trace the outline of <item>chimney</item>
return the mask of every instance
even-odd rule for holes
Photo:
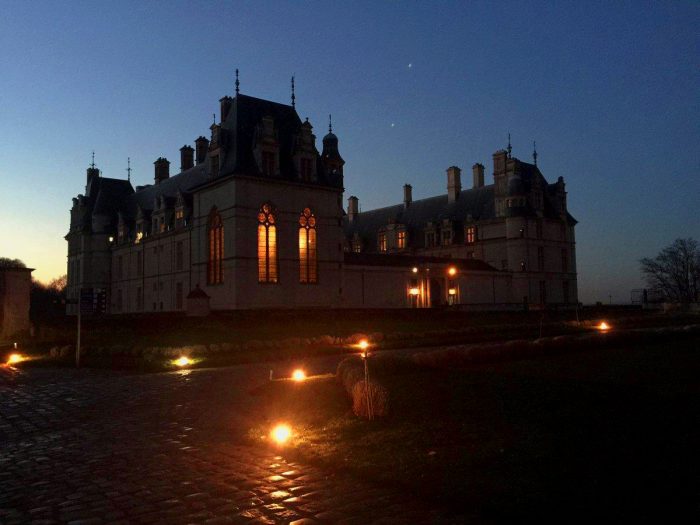
[[[205,161],[209,145],[209,140],[203,136],[199,136],[195,141],[196,155],[196,164],[198,165]]]
[[[169,168],[170,162],[165,158],[160,157],[154,162],[155,170],[155,184],[158,184],[164,180],[169,179]]]
[[[461,191],[461,169],[455,166],[451,166],[451,167],[447,169],[447,181],[448,199],[448,203],[452,203],[456,201]]]
[[[220,99],[220,105],[221,121],[222,123],[226,120],[232,104],[232,98],[228,96],[225,96]]]
[[[194,150],[190,145],[186,145],[180,148],[181,158],[181,165],[180,170],[184,171],[193,167],[194,165]]]
[[[409,184],[405,184],[403,188],[404,190],[404,208],[408,208],[409,206],[412,201],[412,186]]]
[[[505,173],[506,169],[507,152],[504,150],[498,150],[493,155],[493,165],[494,175],[502,174]]]
[[[473,188],[480,188],[484,186],[484,167],[481,163],[477,163],[473,165]]]
[[[359,203],[358,197],[353,196],[348,197],[348,207],[347,212],[349,222],[353,222],[358,213]]]

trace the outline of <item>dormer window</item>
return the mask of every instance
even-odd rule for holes
[[[443,229],[441,232],[441,244],[444,246],[448,246],[452,244],[452,230],[450,229]]]
[[[378,248],[380,252],[386,252],[387,250],[387,244],[386,233],[379,233],[378,238]]]
[[[310,181],[312,177],[312,160],[309,158],[300,158],[300,177],[302,181]]]
[[[398,230],[396,233],[396,248],[399,249],[405,249],[406,247],[406,231],[404,230]]]

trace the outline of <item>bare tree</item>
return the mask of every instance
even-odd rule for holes
[[[683,239],[678,238],[671,245],[665,248],[653,259],[645,258],[640,260],[641,270],[645,277],[648,286],[651,290],[661,293],[668,301],[686,303],[698,301],[700,288],[700,249],[697,241],[691,238]]]

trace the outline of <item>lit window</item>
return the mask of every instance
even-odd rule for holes
[[[356,239],[352,241],[352,251],[355,253],[361,253],[361,241],[358,239]]]
[[[470,226],[465,229],[467,230],[466,231],[465,236],[467,245],[468,244],[472,244],[476,242],[476,227],[474,226]]]
[[[386,252],[387,248],[387,244],[386,235],[385,233],[380,233],[378,237],[378,241],[379,249],[382,252]]]
[[[258,271],[260,283],[275,283],[278,281],[277,260],[276,237],[276,220],[271,207],[269,204],[264,204],[260,209],[258,215]]]
[[[216,208],[213,208],[209,215],[208,228],[209,253],[207,271],[207,282],[211,285],[223,283],[223,273],[224,233],[223,223],[220,215]]]
[[[299,239],[300,283],[316,283],[318,278],[317,273],[317,263],[316,218],[309,208],[305,208],[299,218]]]
[[[397,248],[400,249],[404,249],[406,246],[406,232],[404,231],[398,231],[397,234]]]

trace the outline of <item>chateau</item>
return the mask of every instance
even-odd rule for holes
[[[577,303],[574,233],[575,220],[568,212],[563,178],[549,185],[535,164],[513,158],[509,149],[493,153],[493,185],[484,185],[484,165],[473,165],[473,188],[462,190],[460,168],[447,168],[447,194],[413,201],[410,184],[405,186],[403,204],[360,213],[357,197],[349,196],[347,210],[343,210],[344,162],[330,124],[319,154],[311,123],[300,119],[294,106],[272,102],[240,94],[237,80],[235,96],[220,98],[220,122],[211,125],[209,139],[202,136],[180,149],[180,168],[171,176],[170,161],[161,157],[154,162],[154,183],[133,188],[130,181],[103,177],[93,163],[87,170],[85,193],[73,198],[68,244],[68,313],[76,313],[81,288],[104,291],[108,314],[172,311],[191,312],[192,304],[205,298],[212,310],[267,308],[391,308],[448,306],[457,308],[502,309],[547,305],[563,307]]]

